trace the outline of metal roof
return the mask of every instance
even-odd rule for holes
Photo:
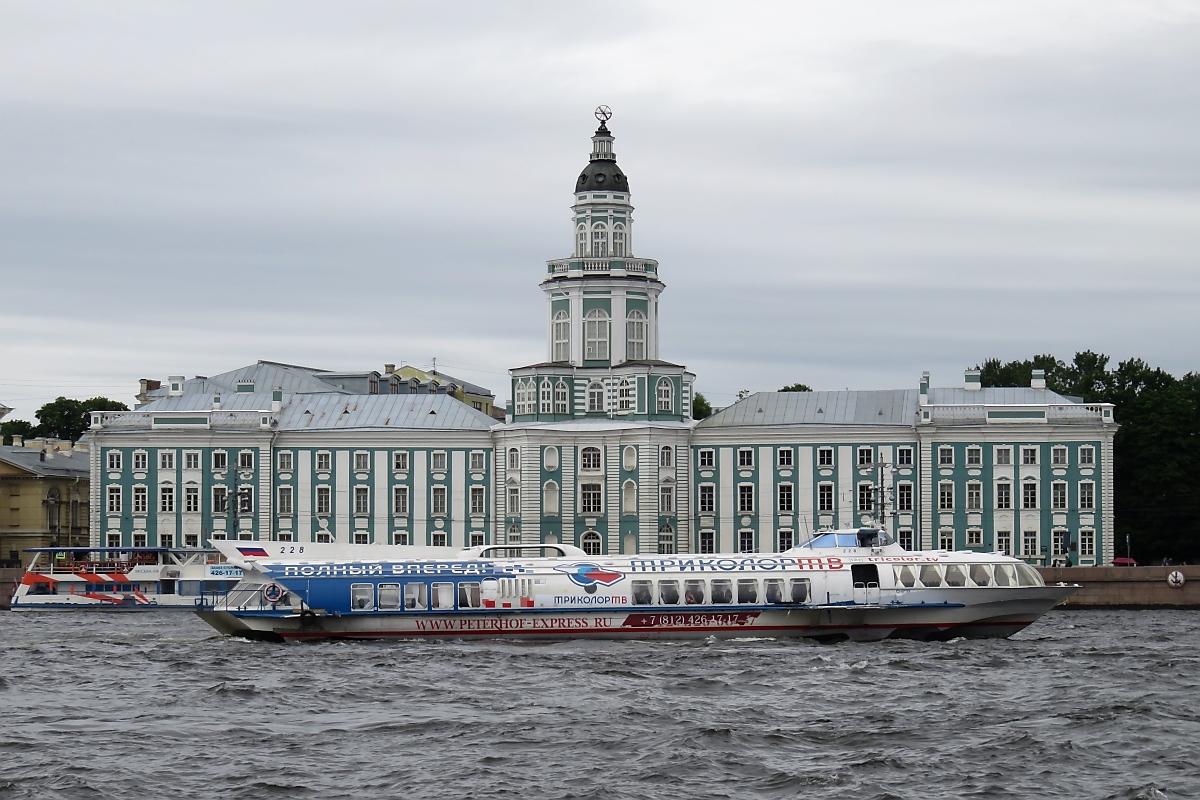
[[[829,425],[910,425],[916,408],[916,392],[912,390],[884,390],[880,391],[790,392],[764,392],[756,393],[700,422],[699,428],[746,426],[776,426],[814,424]]]
[[[47,456],[43,461],[41,449],[12,446],[1,446],[0,451],[0,461],[41,476],[50,477],[88,477],[90,467],[90,452],[73,451],[68,455],[61,451],[54,453],[53,457]]]

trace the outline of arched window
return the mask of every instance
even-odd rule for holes
[[[603,258],[608,256],[608,235],[606,227],[603,223],[597,223],[593,226],[592,239],[592,250],[591,254],[593,258]]]
[[[664,377],[659,379],[656,392],[657,400],[657,411],[669,413],[673,411],[673,388],[671,382],[668,378]]]
[[[543,379],[540,388],[540,413],[545,414],[550,414],[552,410],[552,386],[548,379]]]
[[[515,393],[515,415],[533,414],[535,411],[535,386],[532,379],[525,381],[518,381]]]
[[[673,465],[673,448],[669,446],[663,446],[660,450],[660,468],[671,468]]]
[[[622,411],[629,411],[634,409],[634,403],[635,399],[634,390],[634,383],[628,378],[622,378],[619,384],[618,399],[618,408]]]
[[[507,539],[507,544],[513,545],[517,545],[521,544],[521,535],[519,527],[515,522],[508,528]],[[509,557],[518,558],[521,554],[520,548],[509,550],[508,553]]]
[[[519,469],[520,465],[520,453],[518,448],[510,448],[508,451],[508,469],[513,470]]]
[[[556,362],[565,362],[570,361],[570,324],[567,312],[560,310],[554,314],[552,324],[553,346],[552,360]]]
[[[599,448],[593,447],[586,447],[581,450],[580,467],[581,471],[601,471],[601,452]]]
[[[614,225],[612,236],[612,255],[616,257],[623,257],[626,255],[625,226],[619,223]]]
[[[588,244],[586,227],[581,224],[577,226],[577,250],[576,255],[579,257],[583,257],[587,255],[587,244]]]
[[[554,403],[554,414],[569,414],[569,393],[567,384],[561,378],[555,386]]]
[[[626,359],[631,360],[642,360],[646,358],[646,316],[639,310],[635,309],[630,311],[627,317],[627,336]]]
[[[676,550],[675,535],[672,526],[668,524],[665,524],[659,528],[658,539],[658,553],[663,555],[674,554]]]
[[[581,548],[589,555],[596,556],[601,555],[601,549],[602,541],[600,535],[594,531],[588,531],[581,536]]]
[[[605,390],[603,384],[598,382],[594,382],[588,385],[587,394],[587,408],[588,412],[605,412]]]
[[[553,480],[545,482],[543,489],[543,514],[549,516],[557,516],[559,513],[559,485]]]
[[[607,360],[609,356],[609,316],[603,309],[594,308],[585,315],[585,352],[584,359],[589,360]]]
[[[637,505],[636,484],[631,480],[626,480],[622,486],[622,515],[637,515]]]

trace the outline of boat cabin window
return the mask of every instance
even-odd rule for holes
[[[431,608],[436,609],[453,609],[455,596],[454,587],[453,583],[447,582],[432,583]]]
[[[428,604],[428,599],[427,584],[421,583],[406,583],[404,587],[404,608],[407,610],[423,610],[427,608]]]
[[[664,605],[677,605],[680,601],[679,583],[675,580],[663,580],[658,582],[660,603]]]
[[[398,610],[400,607],[400,586],[397,582],[390,584],[379,584],[378,589],[378,608],[386,610]]]
[[[351,584],[351,604],[352,610],[372,610],[374,598],[374,585],[369,584]]]
[[[907,565],[896,567],[896,579],[898,584],[907,588],[913,588],[916,584],[916,576],[913,568]]]
[[[696,604],[702,604],[705,602],[706,594],[705,582],[701,580],[686,580],[684,583],[684,598],[685,604],[691,605]]]
[[[966,573],[963,565],[951,564],[946,566],[945,571],[945,582],[948,587],[962,587],[966,585]]]
[[[758,591],[758,581],[754,579],[739,579],[737,583],[737,602],[755,604],[759,602]]]
[[[802,604],[808,602],[810,595],[810,582],[808,578],[794,578],[790,580],[790,590],[789,595],[791,603]]]
[[[992,584],[991,566],[984,564],[975,564],[970,566],[969,574],[972,582],[977,586],[988,586]]]
[[[941,571],[938,565],[930,564],[925,564],[920,567],[919,576],[920,582],[922,586],[927,588],[936,587],[940,587],[942,583]]]
[[[1045,585],[1038,573],[1025,563],[1015,564],[1018,575],[1018,581],[1020,586],[1040,586]]]
[[[481,591],[481,585],[477,582],[463,582],[458,585],[458,602],[460,608],[471,608],[473,609],[482,607]]]
[[[712,582],[712,602],[715,604],[723,604],[732,603],[733,599],[732,585],[732,581],[727,579],[714,579]]]
[[[1016,573],[1014,567],[1010,564],[997,564],[994,569],[995,585],[1003,587],[1011,587],[1017,585]]]
[[[873,586],[878,587],[879,583],[878,566],[874,564],[856,564],[851,566],[852,574],[852,583],[856,586]]]
[[[763,581],[765,602],[769,604],[782,604],[784,601],[784,583],[782,579],[774,578],[770,578]]]
[[[634,605],[653,605],[653,582],[648,580],[636,580],[632,582],[632,596]]]

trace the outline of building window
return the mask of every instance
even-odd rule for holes
[[[996,496],[995,508],[998,510],[1007,510],[1012,508],[1012,498],[1011,485],[1007,483],[998,483],[995,488]]]
[[[432,487],[431,494],[431,514],[439,516],[444,516],[447,512],[447,499],[446,488],[443,486]]]
[[[622,378],[619,383],[618,396],[618,409],[622,411],[629,411],[634,410],[635,404],[635,394],[634,383],[628,378]]]
[[[366,452],[356,452],[354,455],[356,471],[368,471],[370,468],[370,454]]]
[[[866,483],[860,483],[857,488],[857,510],[860,512],[870,512],[873,508],[873,485]]]
[[[646,356],[646,317],[641,311],[636,309],[629,312],[627,319],[627,360],[644,360]]]
[[[200,452],[184,452],[184,463],[185,469],[199,469],[200,457]]]
[[[1095,557],[1095,534],[1094,530],[1086,529],[1079,530],[1079,555],[1082,557]]]
[[[913,466],[913,450],[909,447],[902,447],[897,449],[897,453],[896,462],[898,466]]]
[[[939,509],[945,511],[953,510],[954,506],[954,483],[943,482],[939,484]]]
[[[659,497],[659,511],[660,515],[673,515],[675,511],[674,490],[674,486],[660,486]]]
[[[667,555],[674,554],[676,550],[674,530],[670,524],[665,524],[659,528],[658,539],[658,554],[663,555]]]
[[[790,468],[794,465],[793,452],[792,448],[780,448],[777,453],[777,464],[779,468]]]
[[[485,492],[483,487],[471,487],[470,494],[470,513],[477,516],[485,514]]]
[[[943,446],[938,448],[938,462],[939,466],[954,466],[954,452],[953,447],[947,446]]]
[[[665,446],[660,449],[659,468],[673,468],[673,448],[669,446]]]
[[[116,514],[122,513],[122,494],[121,487],[117,486],[109,486],[107,489],[107,513]]]
[[[316,533],[315,537],[317,543],[332,543],[332,538],[331,534],[327,531],[323,531]]]
[[[543,514],[547,516],[557,516],[559,513],[560,493],[558,484],[554,481],[547,481],[543,487]]]
[[[293,453],[289,451],[278,452],[277,459],[278,470],[282,472],[289,472],[293,470]]]
[[[540,413],[545,414],[552,414],[552,397],[553,393],[552,386],[548,379],[544,379],[540,385],[539,402]]]
[[[1054,530],[1052,533],[1052,555],[1056,557],[1066,556],[1067,552],[1067,548],[1066,544],[1067,534],[1066,530]]]
[[[1095,462],[1094,457],[1095,449],[1091,446],[1081,446],[1079,449],[1079,466],[1093,466]]]
[[[592,237],[592,257],[597,258],[603,258],[608,256],[608,237],[604,224],[598,223],[593,226]]]
[[[159,546],[165,548],[174,548],[174,536],[170,534],[159,534]]]
[[[780,513],[791,514],[794,509],[793,486],[785,483],[781,484],[777,487],[778,509]]]
[[[277,513],[280,515],[291,515],[293,512],[293,487],[287,486],[283,486],[277,488]]]
[[[754,531],[750,530],[739,531],[739,552],[744,553],[751,553],[755,552],[754,535]]]
[[[444,547],[448,546],[447,541],[447,534],[443,532],[434,532],[431,537],[431,545],[435,547]]]
[[[913,485],[910,483],[901,483],[896,485],[896,507],[897,511],[911,512],[913,509]]]
[[[472,532],[470,535],[470,547],[482,547],[485,543],[485,535],[481,532]]]
[[[160,511],[166,513],[173,513],[175,510],[175,499],[174,488],[170,486],[163,486],[159,488],[160,498]]]
[[[982,483],[978,482],[969,482],[967,485],[967,510],[972,511],[982,510]]]
[[[824,447],[826,448],[819,448],[817,452],[817,463],[819,467],[832,467],[834,464],[834,453],[833,448]]]
[[[134,533],[132,536],[132,546],[136,548],[143,548],[147,546],[147,535],[144,533]]]
[[[1037,465],[1038,461],[1038,452],[1037,448],[1029,447],[1024,447],[1022,450],[1022,465]]]
[[[587,555],[596,556],[601,555],[602,545],[602,540],[598,533],[590,531],[583,534],[581,538],[581,547]]]
[[[534,413],[535,407],[535,391],[532,379],[525,381],[517,381],[515,385],[515,394],[514,399],[515,411],[515,415],[525,415]]]
[[[715,513],[715,487],[711,484],[702,484],[699,488],[698,511],[702,514],[710,514]]]
[[[190,512],[192,513],[199,512],[199,487],[190,486],[185,488],[185,512]]]
[[[159,458],[160,462],[159,467],[162,470],[174,470],[175,456],[174,451],[165,451],[159,453]]]
[[[509,487],[507,491],[507,512],[509,516],[520,516],[520,489],[516,487]]]
[[[602,514],[602,493],[600,484],[589,483],[587,484],[582,484],[580,490],[580,510],[582,514]]]
[[[739,508],[739,513],[753,513],[754,509],[754,486],[751,484],[741,484],[738,486]]]
[[[507,450],[507,468],[510,470],[518,470],[520,467],[520,454],[519,449],[514,447]]]
[[[778,531],[777,548],[780,553],[791,549],[794,545],[794,531],[783,529]]]
[[[355,486],[355,514],[360,515],[365,515],[370,513],[369,493],[369,487],[363,486]]]
[[[584,327],[585,333],[585,360],[607,360],[609,356],[609,315],[601,309],[594,308],[585,315]]]
[[[698,549],[701,554],[713,554],[715,551],[715,533],[712,531],[701,531],[699,535],[698,545]]]
[[[1058,446],[1052,448],[1052,466],[1064,466],[1068,464],[1068,453],[1066,447]]]
[[[1037,500],[1037,483],[1028,482],[1023,484],[1022,499],[1022,508],[1027,509],[1035,509],[1038,507]]]
[[[754,464],[754,453],[753,449],[747,448],[738,449],[738,464],[739,468],[753,468]]]
[[[331,454],[328,452],[318,452],[316,455],[316,470],[320,472],[329,472],[331,468]]]
[[[898,540],[901,548],[907,551],[912,551],[915,545],[913,531],[910,529],[901,529],[898,533]]]
[[[133,489],[133,513],[147,513],[147,488],[144,486],[135,486]]]
[[[671,413],[673,410],[673,387],[670,379],[663,377],[657,383],[656,395],[657,399],[657,411],[661,413]]]
[[[110,450],[107,454],[107,469],[110,471],[119,471],[122,467],[122,452]]]
[[[241,451],[239,454],[239,459],[238,468],[241,470],[250,470],[254,469],[254,453],[251,451]]]
[[[567,385],[564,381],[560,380],[555,384],[555,403],[554,414],[569,414],[569,394]]]
[[[626,515],[637,515],[637,505],[636,484],[631,480],[626,480],[622,486],[622,513]]]
[[[1022,555],[1026,557],[1035,557],[1039,555],[1038,540],[1038,531],[1023,531],[1022,542]]]
[[[834,488],[832,484],[818,484],[818,512],[832,512],[834,509]]]
[[[570,324],[567,312],[560,310],[553,315],[553,362],[570,362]]]
[[[1012,556],[1012,541],[1011,530],[996,531],[996,551],[1003,555]]]
[[[587,231],[583,225],[579,225],[577,229],[577,256],[582,257],[587,256]]]
[[[1094,484],[1090,482],[1079,483],[1079,508],[1082,510],[1092,510],[1095,508],[1094,495]]]
[[[941,529],[939,532],[939,549],[950,551],[954,550],[954,531],[951,529]]]
[[[1065,510],[1067,507],[1067,484],[1064,482],[1054,482],[1052,485],[1052,510]]]
[[[999,466],[1004,466],[1011,465],[1012,461],[1012,451],[1010,447],[998,447],[994,449],[995,460],[995,464]]]
[[[244,486],[238,488],[237,492],[238,504],[238,513],[253,513],[253,495],[251,487]]]
[[[969,528],[966,532],[966,543],[967,547],[983,547],[983,532],[981,529],[973,528]]]
[[[316,514],[327,514],[331,513],[331,491],[329,486],[318,486],[316,489]]]
[[[409,545],[409,535],[407,531],[397,531],[393,533],[393,544],[400,545]]]
[[[714,451],[710,449],[700,450],[698,454],[698,466],[702,469],[710,469],[714,468],[715,458]]]
[[[603,385],[599,382],[593,382],[588,385],[587,392],[587,409],[589,413],[603,413],[605,410],[605,390]]]
[[[228,489],[224,486],[216,486],[212,488],[212,506],[214,514],[221,514],[228,513],[229,509],[228,504]]]
[[[409,489],[405,486],[393,486],[392,499],[393,513],[397,515],[407,515],[409,512]]]
[[[599,448],[593,447],[584,447],[581,452],[580,469],[583,471],[601,471],[601,452]]]
[[[612,254],[616,257],[624,257],[626,254],[625,239],[625,233],[624,226],[618,223],[614,225],[612,236]]]
[[[227,459],[227,453],[223,451],[213,451],[211,461],[213,470],[223,470],[227,469],[228,462]]]
[[[870,466],[873,462],[873,451],[871,447],[859,447],[857,451],[857,463],[859,467]]]
[[[409,455],[408,451],[393,451],[393,471],[407,471],[409,468]]]
[[[431,454],[431,470],[435,472],[445,472],[447,468],[447,453],[444,451],[436,451]]]
[[[976,446],[966,448],[966,460],[967,466],[982,466],[982,448],[977,446]]]
[[[478,451],[470,452],[470,470],[473,472],[481,472],[485,470],[485,453]]]
[[[148,459],[146,451],[137,451],[133,453],[133,469],[136,471],[146,471]]]

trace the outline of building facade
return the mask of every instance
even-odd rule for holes
[[[214,378],[179,379],[141,392],[147,404],[134,411],[93,414],[92,533],[96,544],[203,544],[208,538],[448,545],[571,543],[592,554],[766,551],[791,546],[821,528],[885,522],[907,548],[1001,550],[1037,562],[1107,563],[1112,559],[1112,409],[1056,394],[1037,375],[1029,388],[980,388],[978,373],[966,372],[961,388],[931,388],[926,373],[915,390],[757,393],[699,423],[690,417],[695,377],[686,367],[660,358],[658,312],[664,285],[657,260],[635,256],[630,182],[616,161],[606,115],[601,115],[588,163],[573,185],[570,256],[549,260],[540,285],[545,297],[546,361],[511,369],[512,404],[506,424],[459,402],[413,373],[333,373],[265,362]]]
[[[29,558],[22,558],[22,551],[28,548],[55,546],[87,546],[90,542],[89,529],[89,455],[85,448],[74,449],[69,442],[34,440],[26,442],[18,435],[13,446],[0,446],[0,567],[16,567],[28,562]]]

